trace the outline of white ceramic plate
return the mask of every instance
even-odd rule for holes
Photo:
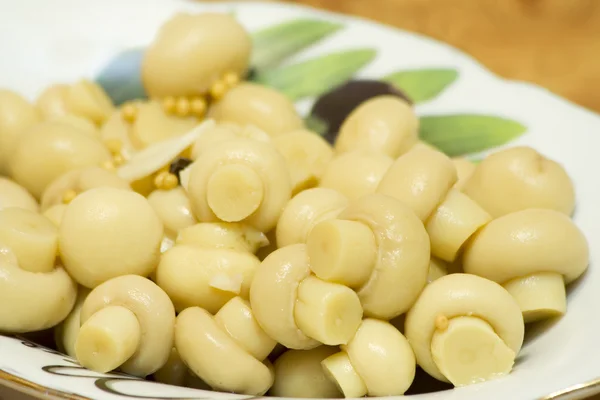
[[[381,78],[397,71],[396,82],[417,100],[417,112],[424,117],[424,137],[452,154],[472,153],[499,145],[531,145],[546,155],[563,163],[576,185],[578,200],[575,220],[585,233],[591,245],[592,264],[600,260],[600,187],[597,176],[600,169],[600,117],[532,85],[500,79],[457,50],[435,41],[359,19],[341,16],[296,6],[267,3],[230,3],[210,4],[181,0],[0,0],[0,86],[18,90],[33,99],[42,88],[51,83],[74,81],[80,77],[101,78],[117,87],[115,95],[126,96],[136,89],[134,69],[139,53],[129,52],[117,57],[122,51],[142,47],[151,41],[159,25],[178,10],[200,11],[210,9],[233,12],[252,33],[292,20],[310,19],[292,30],[308,42],[320,36],[324,37],[281,62],[280,66],[263,69],[262,78],[298,97],[336,83],[331,77],[355,76]],[[592,381],[600,376],[600,314],[600,271],[593,264],[583,279],[570,289],[567,315],[551,327],[539,326],[532,331],[511,375],[502,379],[461,389],[417,396],[423,399],[451,400],[494,399],[577,398],[600,389],[600,383]],[[119,375],[103,375],[83,370],[66,357],[21,340],[0,336],[0,376],[5,384],[39,394],[45,393],[63,398],[121,399],[126,398],[194,399],[236,397],[231,395],[166,386]],[[273,54],[273,37],[287,37],[280,34],[268,36],[263,33],[262,55],[256,61],[265,65]],[[300,68],[312,68],[315,74],[290,77],[288,66],[314,59]],[[306,114],[311,102],[310,96],[298,101],[298,108]],[[120,85],[119,74],[126,74],[128,85]],[[319,59],[331,52],[342,53],[334,58]]]

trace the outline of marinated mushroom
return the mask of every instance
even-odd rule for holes
[[[62,117],[69,114],[66,103],[66,94],[70,85],[64,84],[56,84],[48,87],[38,96],[35,105],[41,117],[45,120],[50,120],[55,118]]]
[[[494,379],[509,373],[522,346],[524,335],[524,323],[518,304],[507,291],[495,282],[474,275],[464,274],[451,274],[438,279],[426,286],[416,302],[406,315],[405,324],[405,334],[414,352],[418,365],[434,378],[458,386],[462,386]]]
[[[49,219],[57,228],[60,227],[65,211],[67,207],[67,204],[58,204],[48,208],[48,209],[44,211],[42,215]]]
[[[73,84],[68,86],[64,93],[64,102],[69,113],[86,118],[94,122],[95,124],[100,125],[110,116],[114,109],[112,102],[102,87],[94,82],[83,79]]]
[[[153,373],[166,363],[174,343],[175,311],[167,294],[150,280],[136,275],[123,275],[104,282],[91,291],[84,303],[80,313],[81,325],[75,344],[75,353],[80,364],[86,368],[103,373],[119,368],[123,372],[140,377],[144,377]]]
[[[227,92],[220,101],[211,108],[210,116],[220,122],[231,122],[244,126],[249,124],[257,127],[273,137],[303,128],[303,123],[295,108],[294,103],[284,95],[274,89],[254,83],[244,82]]]
[[[166,384],[194,388],[204,390],[210,390],[210,387],[192,372],[184,363],[175,347],[173,347],[166,363],[158,370],[153,375],[154,381]]]
[[[140,144],[145,147],[158,142],[185,134],[194,128],[198,123],[198,118],[190,117],[183,118],[167,114],[161,105],[158,101],[149,101],[138,105],[137,104],[135,120],[131,124],[131,133]]]
[[[98,127],[91,121],[83,117],[70,114],[65,115],[49,119],[52,121],[65,124],[70,125],[78,129],[82,132],[86,133],[93,137],[100,137],[100,133]]]
[[[452,161],[456,169],[457,173],[457,180],[454,185],[454,189],[463,190],[467,182],[471,177],[476,169],[476,165],[472,162],[465,158],[457,157],[459,158],[453,158]]]
[[[332,189],[336,190],[351,200],[374,193],[388,170],[393,163],[393,159],[386,155],[377,153],[358,151],[354,151],[339,155],[332,160],[325,168],[320,180],[319,187]]]
[[[490,155],[480,162],[471,176],[465,184],[463,191],[479,204],[495,218],[513,212],[531,208],[549,208],[571,216],[575,206],[575,196],[573,184],[567,173],[560,164],[545,157],[530,147],[513,147]]]
[[[76,359],[75,345],[80,329],[80,318],[81,310],[85,301],[91,290],[85,287],[79,286],[74,307],[69,314],[55,329],[55,340],[58,350]]]
[[[276,227],[276,241],[279,247],[300,243],[305,243],[308,235],[314,226],[320,222],[329,219],[336,218],[339,214],[348,204],[348,199],[340,193],[332,189],[322,188],[313,188],[300,192],[290,200],[283,210]]]
[[[276,359],[274,366],[274,374],[275,378],[274,383],[268,395],[280,397],[311,398],[337,398],[341,397],[340,391],[334,382],[327,377],[321,365],[323,360],[337,352],[336,347],[320,346],[310,350],[288,350]]]
[[[272,145],[249,139],[238,139],[214,144],[207,153],[192,164],[187,190],[189,194],[193,209],[199,220],[205,222],[221,221],[228,222],[244,222],[264,232],[274,228],[284,206],[291,196],[290,179],[285,160]]]
[[[481,276],[503,285],[516,300],[521,308],[525,322],[529,322],[564,314],[566,310],[566,301],[565,284],[569,284],[583,274],[589,263],[589,250],[587,240],[581,231],[566,214],[548,209],[527,209],[505,215],[492,221],[476,234],[465,249],[463,256],[463,267],[465,272]]]
[[[237,126],[235,124],[223,123],[219,123],[204,132],[197,140],[192,147],[191,154],[192,161],[199,158],[203,151],[210,148],[214,144],[224,141],[236,139],[239,137],[236,130]]]
[[[340,284],[324,281],[311,274],[305,244],[296,244],[278,249],[265,258],[256,272],[250,290],[250,301],[255,317],[267,334],[278,342],[291,349],[304,350],[315,348],[321,344],[334,345],[345,344],[352,338],[362,319],[363,311],[358,296],[350,289]]]
[[[40,198],[48,185],[61,175],[71,170],[86,167],[99,166],[104,162],[109,161],[111,157],[110,153],[100,140],[89,135],[74,126],[62,123],[49,121],[40,123],[27,130],[14,148],[14,152],[10,160],[9,167],[13,179],[24,187],[36,198]]]
[[[363,320],[355,335],[347,345],[341,346],[342,351],[327,358],[322,362],[323,367],[330,379],[336,383],[346,398],[369,396],[391,396],[404,394],[414,380],[416,368],[415,356],[407,339],[390,323],[375,319],[367,319]]]
[[[24,187],[9,179],[0,176],[0,210],[6,208],[17,207],[36,212],[39,210],[39,206],[36,200]]]
[[[407,152],[418,140],[419,121],[411,105],[397,96],[386,95],[375,97],[364,102],[352,111],[341,126],[335,145],[336,153],[343,153],[351,151],[369,151],[384,154],[396,158]]]
[[[273,372],[266,359],[277,343],[267,335],[257,322],[247,301],[235,296],[214,315],[199,307],[190,307],[178,315],[175,332],[175,345],[182,359],[194,373],[214,389],[224,391],[253,395],[262,395],[273,385]]]
[[[294,194],[306,189],[316,186],[324,172],[326,167],[333,157],[333,148],[324,139],[314,132],[303,129],[282,134],[273,138],[273,144],[284,157],[291,175],[292,191]]]
[[[176,240],[176,245],[188,245],[218,249],[229,249],[243,252],[256,253],[259,249],[268,245],[269,241],[265,234],[248,225],[237,223],[216,222],[218,223],[200,223],[180,230]]]
[[[148,196],[147,200],[163,223],[165,235],[175,239],[179,231],[192,226],[198,222],[191,209],[190,201],[184,189],[179,187],[169,190],[155,190]]]
[[[416,299],[427,282],[430,256],[430,246],[429,239],[423,225],[414,212],[400,202],[390,197],[378,194],[374,194],[352,201],[349,205],[336,219],[326,220],[315,225],[307,237],[307,250],[311,270],[320,278],[327,281],[340,283],[354,289],[358,294],[366,316],[389,320],[407,311]]]
[[[145,52],[141,69],[143,84],[150,97],[189,96],[203,94],[209,91],[219,78],[229,74],[238,77],[244,76],[248,67],[252,45],[250,36],[232,15],[217,13],[190,14],[180,13],[169,20],[161,27],[153,42]]]
[[[156,282],[171,298],[177,311],[180,312],[189,307],[201,307],[215,314],[228,300],[239,295],[248,299],[251,282],[260,262],[253,254],[227,249],[204,248],[192,245],[182,245],[178,244],[163,254],[156,270]]]
[[[160,246],[163,236],[163,227],[160,219],[146,199],[133,191],[113,188],[95,188],[82,193],[71,202],[65,211],[59,230],[59,242],[61,258],[69,274],[80,284],[89,288],[93,288],[110,279],[121,275],[132,274],[147,276],[157,267],[160,256]]]
[[[14,92],[7,90],[0,90],[0,174],[6,174],[9,172],[8,168],[9,160],[12,156],[18,140],[24,132],[39,121],[40,117],[35,107],[28,102],[25,98]]]

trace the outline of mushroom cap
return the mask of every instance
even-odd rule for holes
[[[227,249],[253,253],[266,246],[270,243],[266,235],[255,228],[245,224],[239,223],[216,222],[212,223],[204,222],[180,230],[176,239],[176,244],[181,245],[187,245],[218,249]]]
[[[36,200],[25,188],[8,178],[0,177],[0,209],[12,207],[17,207],[27,209],[36,212],[39,210],[39,206]]]
[[[589,249],[587,241],[583,233],[565,213],[547,209],[527,209],[505,215],[494,220],[480,230],[470,241],[463,254],[463,268],[465,272],[481,276],[502,284],[512,279],[542,272],[555,272],[563,275],[566,283],[570,283],[581,275],[587,269],[589,262]]]
[[[180,230],[190,227],[197,223],[196,218],[191,209],[191,203],[185,190],[180,186],[170,190],[154,190],[147,198],[148,202],[153,208],[161,220],[164,226],[165,234],[175,237]]]

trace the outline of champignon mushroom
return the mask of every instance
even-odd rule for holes
[[[335,143],[335,149],[337,153],[341,153],[359,150],[385,154],[392,158],[396,158],[407,152],[418,140],[419,121],[410,104],[397,96],[386,95],[375,97],[364,102],[353,111],[345,120],[341,127]]]
[[[330,144],[320,136],[314,132],[303,129],[282,134],[273,138],[273,144],[284,157],[291,175],[292,191],[294,194],[306,189],[316,186],[324,172],[327,165],[333,157],[333,150]]]
[[[197,160],[204,151],[210,148],[214,144],[224,141],[236,139],[239,137],[236,131],[237,126],[235,124],[225,123],[220,123],[205,131],[196,141],[192,147],[191,152],[191,160]]]
[[[0,210],[5,208],[16,207],[22,208],[36,212],[39,210],[39,206],[36,200],[24,187],[9,179],[0,176]]]
[[[218,249],[228,249],[252,253],[256,253],[259,249],[268,245],[269,241],[265,234],[248,225],[237,223],[216,222],[218,223],[200,223],[180,230],[175,242],[178,245],[187,245]]]
[[[158,101],[149,101],[137,105],[136,117],[131,126],[131,133],[135,138],[144,147],[164,140],[183,135],[193,129],[198,123],[198,118],[189,117],[183,118],[167,114],[161,105]]]
[[[232,122],[244,126],[249,124],[257,127],[273,137],[302,128],[304,123],[298,114],[293,103],[286,96],[271,88],[254,83],[244,82],[227,92],[222,99],[212,107],[210,115],[219,122]]]
[[[104,282],[91,291],[84,303],[80,313],[81,327],[75,345],[76,356],[81,365],[91,370],[103,373],[119,368],[126,373],[137,376],[144,377],[153,373],[166,363],[174,341],[175,311],[167,294],[151,281],[138,275],[123,275]]]
[[[187,190],[195,213],[201,221],[245,222],[263,232],[269,231],[275,226],[284,206],[291,196],[291,189],[289,173],[284,159],[272,145],[249,139],[238,139],[214,144],[209,151],[192,164]]]
[[[160,257],[160,246],[163,236],[163,226],[158,216],[145,198],[133,191],[106,187],[88,190],[75,198],[66,208],[59,230],[59,243],[61,257],[69,274],[80,284],[89,288],[93,288],[110,279],[121,275],[132,274],[147,276],[156,268]]]
[[[587,241],[584,235],[568,216],[558,211],[547,209],[527,209],[505,215],[490,222],[473,237],[463,254],[463,267],[465,272],[481,276],[501,284],[513,295],[520,306],[526,323],[541,319],[564,314],[566,310],[566,302],[565,285],[577,279],[587,269],[589,262],[589,250]]]
[[[415,379],[416,363],[415,356],[406,338],[390,323],[375,319],[368,319],[363,320],[356,334],[348,344],[341,346],[342,351],[323,360],[322,365],[327,374],[338,386],[346,397],[381,396],[403,395]]]
[[[340,391],[334,382],[327,377],[324,370],[320,364],[323,360],[337,352],[336,347],[320,346],[310,350],[288,350],[276,359],[274,366],[275,381],[268,395],[279,397],[312,398],[337,398],[341,397]]]
[[[405,324],[405,334],[413,349],[419,366],[434,378],[446,382],[450,382],[456,386],[462,386],[497,378],[510,372],[522,345],[524,336],[524,322],[518,305],[509,293],[495,282],[471,274],[451,274],[438,279],[426,286],[416,302],[406,315]]]
[[[98,128],[93,122],[88,119],[83,117],[70,114],[60,116],[48,119],[54,122],[70,125],[78,129],[82,132],[86,133],[93,137],[100,137],[100,133]]]
[[[210,390],[211,388],[191,371],[184,363],[175,347],[173,347],[166,363],[158,370],[153,375],[154,381],[170,385],[194,388],[204,390]]]
[[[194,373],[214,389],[224,391],[253,395],[263,395],[273,384],[273,372],[265,359],[277,343],[267,335],[258,324],[247,301],[236,296],[223,306],[214,317],[207,311],[198,307],[191,307],[178,314],[175,333],[175,345],[182,359]]]
[[[56,84],[48,87],[39,95],[36,101],[36,107],[39,113],[44,120],[49,120],[69,114],[67,107],[65,98],[69,87],[67,84]]]
[[[178,244],[163,254],[156,270],[156,282],[171,298],[177,311],[181,312],[186,308],[195,306],[204,308],[212,313],[216,312],[228,301],[237,295],[248,299],[251,282],[260,262],[253,254],[227,249],[204,248],[193,245],[186,245]]]
[[[161,220],[163,224],[166,235],[174,239],[181,230],[195,225],[197,221],[191,209],[190,201],[185,190],[180,186],[170,190],[155,190],[148,196],[147,200]]]
[[[393,163],[393,159],[385,154],[359,151],[353,151],[336,156],[325,168],[319,183],[319,187],[332,189],[336,190],[350,199],[353,200],[369,194],[375,193],[382,179],[390,167]]]
[[[319,344],[336,345],[347,343],[355,333],[363,314],[359,299],[355,292],[343,285],[324,281],[311,274],[305,244],[296,244],[278,249],[265,258],[256,272],[250,290],[250,300],[255,317],[267,334],[278,342],[291,349],[306,350],[317,347]]]
[[[63,217],[67,207],[67,204],[58,204],[48,208],[42,215],[49,219],[58,229],[61,224]]]
[[[465,185],[470,178],[473,174],[476,168],[476,165],[468,159],[460,157],[452,158],[452,161],[456,169],[457,173],[457,181],[454,185],[454,189],[463,190]]]
[[[300,243],[305,243],[308,235],[314,226],[318,223],[325,220],[336,218],[339,214],[348,204],[348,199],[340,193],[332,189],[322,188],[312,188],[299,193],[290,200],[285,207],[282,212],[276,227],[276,240],[279,247]]]
[[[35,198],[40,198],[47,186],[58,177],[71,170],[85,167],[98,166],[104,162],[109,161],[111,157],[110,153],[100,140],[89,135],[74,126],[52,121],[39,123],[26,131],[14,148],[14,153],[10,159],[9,166],[13,180],[25,187]]]
[[[330,282],[337,282],[356,290],[363,306],[365,315],[383,319],[391,319],[407,311],[413,303],[427,282],[430,254],[429,238],[422,224],[413,211],[395,199],[379,194],[373,194],[353,201],[337,218],[320,222],[312,229],[307,238],[307,249],[311,270],[320,278]]]
[[[89,119],[100,126],[110,115],[113,111],[114,107],[111,100],[101,86],[94,82],[83,79],[69,86],[64,93],[64,102],[69,113]]]
[[[81,310],[85,301],[91,290],[82,286],[79,286],[74,307],[69,314],[55,329],[55,340],[58,350],[65,353],[70,356],[76,359],[75,345],[80,329],[80,318]]]

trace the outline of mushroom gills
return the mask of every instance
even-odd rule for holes
[[[346,398],[357,398],[367,396],[368,390],[364,382],[354,368],[347,353],[342,351],[331,356],[322,361],[322,366],[329,379],[336,383],[337,386]]]
[[[449,319],[447,324],[441,324],[434,333],[431,342],[431,350],[434,362],[443,375],[455,386],[459,387],[491,380],[509,374],[513,366],[516,355],[494,331],[488,323],[477,317],[464,316]]]
[[[513,296],[519,305],[523,313],[524,322],[528,323],[565,314],[567,306],[566,301],[566,294],[564,278],[561,274],[553,272],[544,272],[513,279],[507,282],[502,286]]]

